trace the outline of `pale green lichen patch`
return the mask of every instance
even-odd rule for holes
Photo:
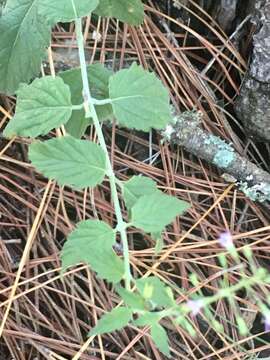
[[[235,157],[234,150],[231,145],[227,143],[223,140],[218,137],[213,135],[209,135],[204,141],[205,145],[210,145],[215,147],[216,151],[215,155],[213,160],[214,164],[222,168],[226,168],[231,164]]]
[[[199,111],[194,110],[182,112],[183,113],[177,113],[177,112],[173,106],[171,108],[172,117],[166,127],[164,131],[162,131],[163,141],[167,141],[170,142],[173,135],[174,134],[179,130],[177,124],[184,124],[188,123],[189,127],[189,132],[191,127],[196,131],[196,129],[199,125],[201,121],[202,115],[203,114]]]
[[[175,128],[172,126],[174,125],[168,124],[165,129],[162,133],[163,137],[163,141],[166,140],[166,141],[170,141],[171,139],[172,134],[175,133]]]
[[[216,154],[213,160],[215,164],[223,168],[227,168],[234,159],[234,155],[233,151],[223,150],[219,150]]]
[[[199,126],[202,120],[202,115],[203,115],[201,111],[193,110],[189,110],[181,113],[176,116],[176,120],[177,122],[182,121],[187,121],[191,122],[196,125]]]
[[[263,202],[268,200],[269,202],[270,200],[270,184],[265,182],[262,182],[258,184],[252,185],[254,186],[249,186],[247,182],[240,182],[239,185],[239,189],[248,197],[252,200],[255,201]]]

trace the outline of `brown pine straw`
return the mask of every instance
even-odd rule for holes
[[[5,325],[5,324],[9,314],[13,300],[15,296],[20,277],[24,269],[25,264],[28,258],[32,245],[34,239],[40,223],[40,221],[44,215],[44,211],[46,208],[46,203],[47,197],[49,193],[52,189],[52,181],[49,181],[47,185],[39,208],[34,222],[31,229],[30,233],[27,239],[26,245],[21,259],[14,283],[12,287],[6,309],[2,320],[0,326],[0,336],[1,338]]]

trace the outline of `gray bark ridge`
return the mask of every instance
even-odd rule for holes
[[[242,83],[240,94],[235,105],[236,114],[243,123],[245,129],[248,135],[254,139],[254,141],[259,141],[270,142],[270,0],[257,0],[255,16],[253,17],[253,21],[256,25],[258,29],[253,38],[253,46],[254,46],[249,69]]]

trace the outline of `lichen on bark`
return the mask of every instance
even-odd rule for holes
[[[225,171],[227,176],[225,178],[239,186],[239,189],[243,191],[247,197],[254,201],[258,201],[262,202],[267,200],[270,201],[270,174],[257,166],[236,152],[231,145],[222,139],[202,129],[200,125],[202,116],[200,112],[192,111],[187,111],[182,113],[174,113],[173,120],[167,127],[163,133],[163,138],[172,144],[182,146],[190,153],[216,166],[221,170]]]

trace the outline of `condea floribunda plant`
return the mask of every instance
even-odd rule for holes
[[[0,91],[11,94],[16,91],[17,97],[16,113],[3,132],[6,137],[21,136],[34,138],[47,134],[53,129],[65,126],[67,135],[44,141],[33,140],[29,148],[29,158],[36,169],[50,179],[54,179],[61,185],[66,185],[79,189],[96,186],[109,179],[116,220],[114,228],[102,221],[91,219],[79,222],[65,243],[61,255],[63,270],[82,262],[87,263],[98,276],[115,285],[115,290],[123,300],[123,304],[102,317],[98,324],[90,332],[90,336],[120,329],[130,323],[140,326],[150,326],[150,333],[157,346],[165,355],[170,356],[167,334],[160,320],[167,317],[196,337],[196,330],[191,320],[202,312],[217,330],[223,331],[222,327],[212,314],[211,310],[214,303],[224,297],[230,299],[237,290],[245,288],[251,291],[254,284],[269,281],[269,275],[263,270],[252,266],[253,276],[249,278],[242,277],[236,285],[229,287],[224,279],[220,292],[206,298],[199,290],[189,301],[179,303],[174,295],[182,290],[168,286],[155,276],[133,278],[129,255],[127,229],[133,227],[150,234],[157,242],[157,248],[161,248],[161,233],[177,216],[182,214],[190,207],[187,203],[160,191],[154,181],[142,176],[134,176],[125,182],[120,182],[113,170],[100,123],[106,119],[114,119],[118,125],[137,130],[164,129],[171,120],[169,93],[158,78],[135,63],[129,68],[113,73],[100,64],[86,65],[81,17],[94,13],[101,16],[113,16],[132,25],[140,25],[143,21],[143,6],[140,0],[68,0],[64,1],[38,0],[8,0],[0,20]],[[35,79],[28,85],[29,80],[38,73],[44,50],[49,44],[51,27],[60,22],[74,21],[80,62],[80,68],[64,72],[55,77],[47,76]],[[99,143],[81,139],[88,124],[94,124]],[[116,254],[113,248],[119,233],[124,253],[122,257]],[[129,217],[124,219],[119,199],[119,192],[123,197]],[[247,330],[240,314],[236,314],[239,330],[244,334]],[[224,245],[238,263],[239,257],[233,245]],[[198,287],[198,280],[192,274],[191,284]],[[269,318],[267,305],[260,304],[262,310]],[[221,260],[223,268],[228,268],[225,255]],[[245,257],[252,258],[250,251],[246,248]]]

